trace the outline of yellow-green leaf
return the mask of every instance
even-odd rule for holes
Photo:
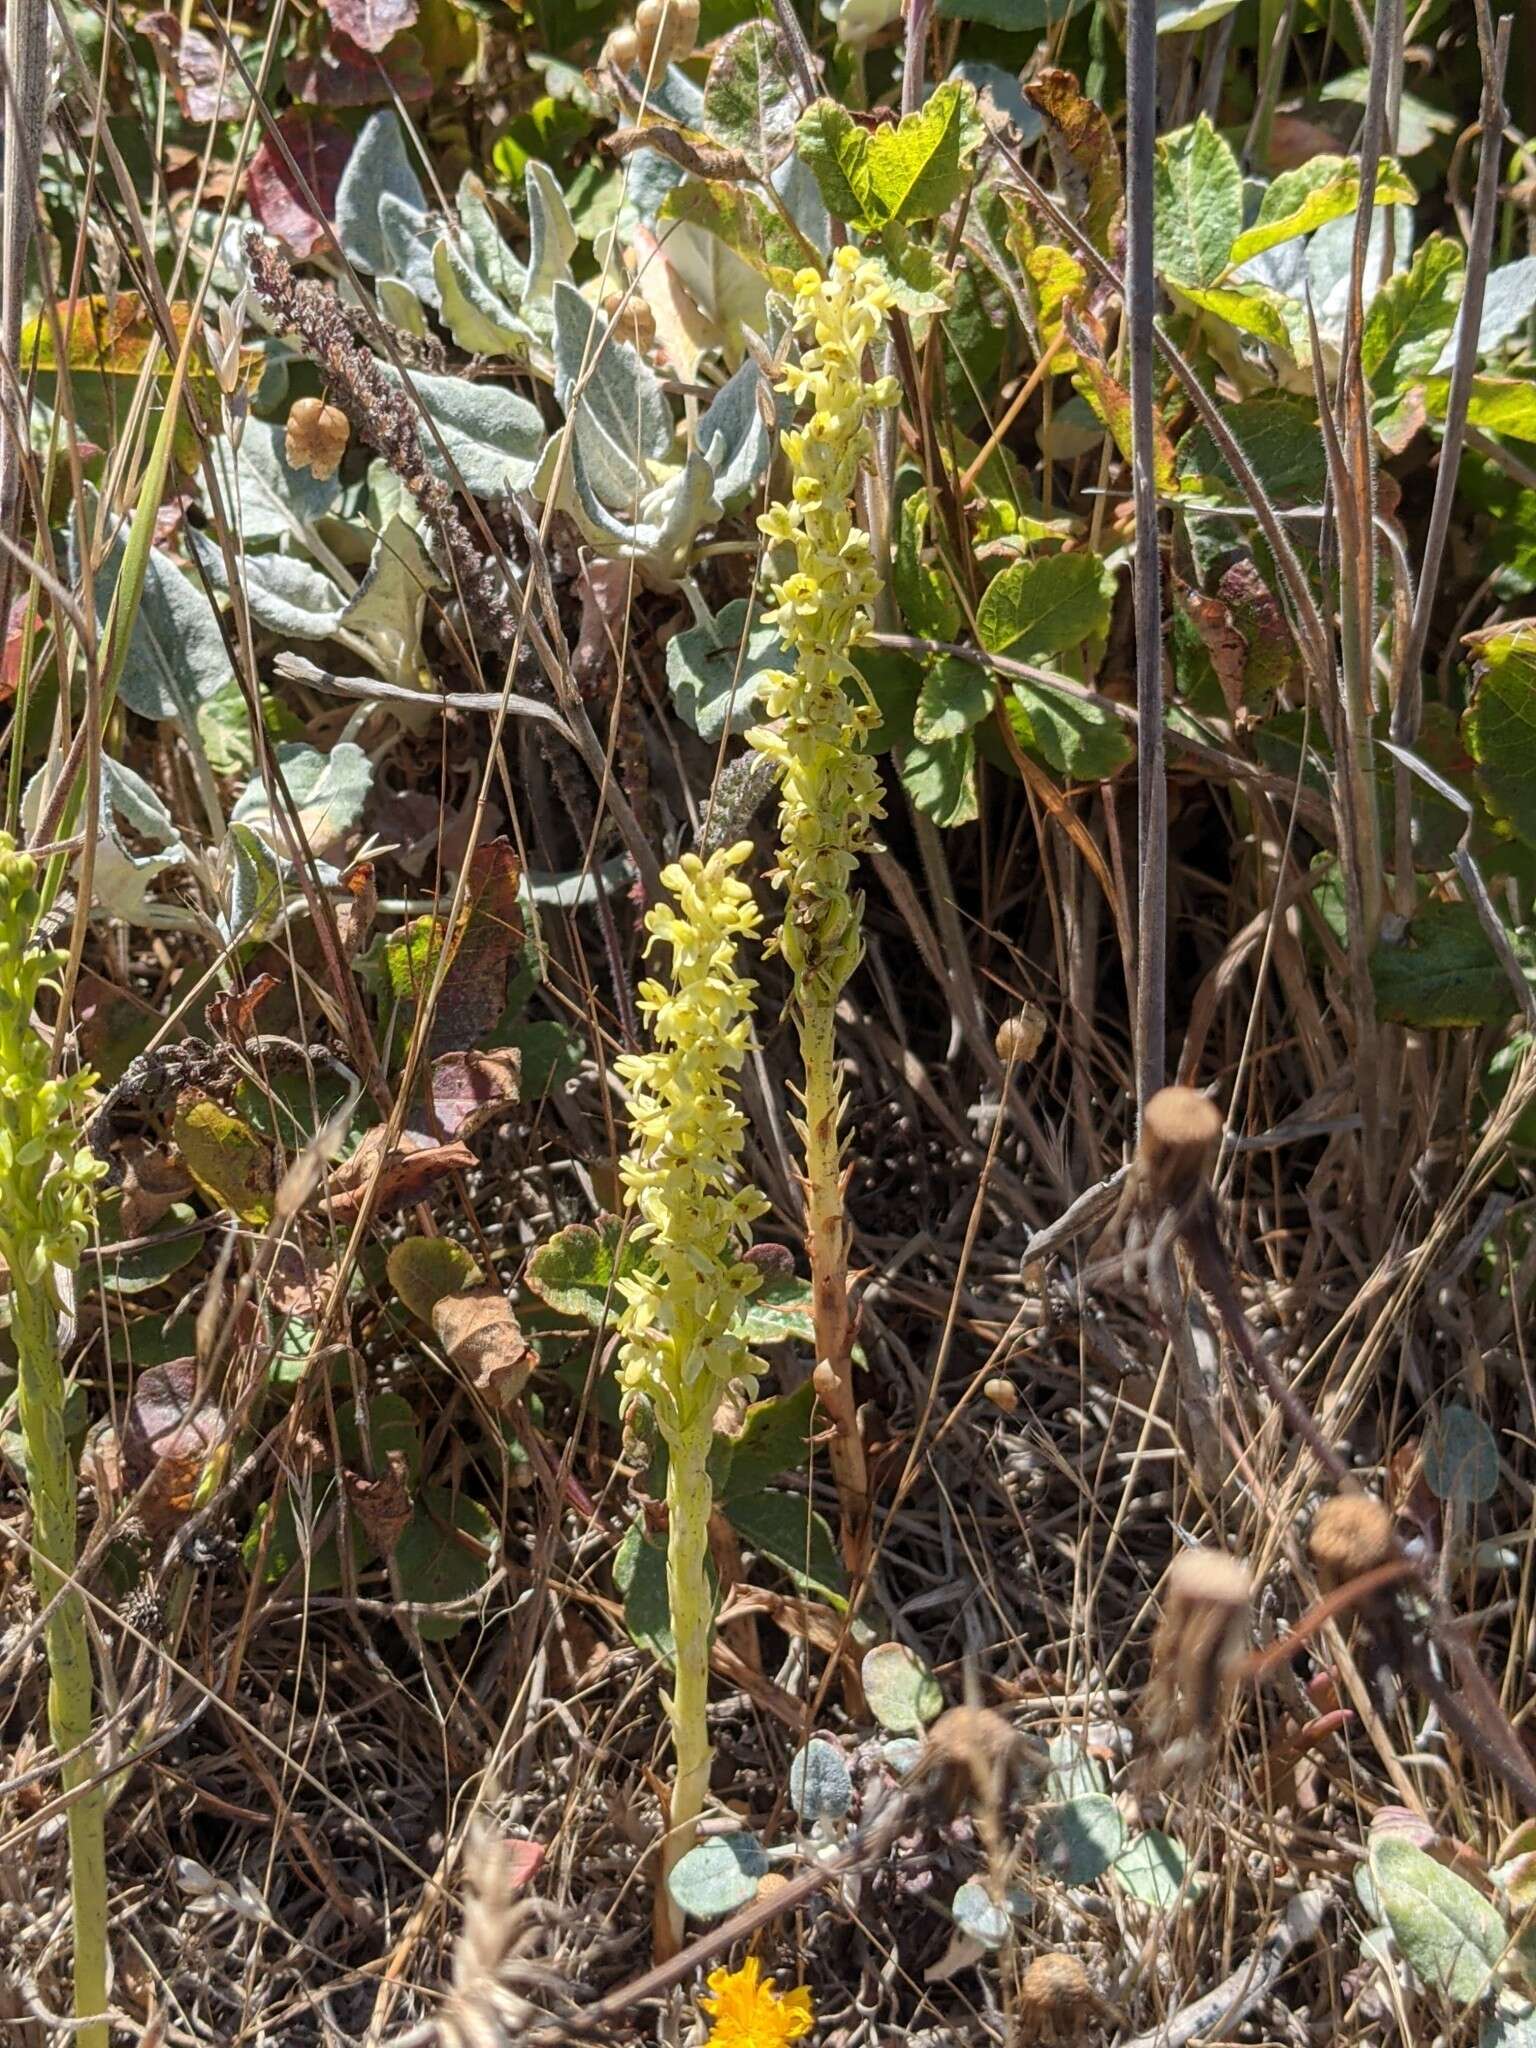
[[[1290,340],[1281,309],[1283,299],[1272,288],[1256,283],[1199,287],[1178,285],[1170,282],[1170,289],[1175,300],[1213,317],[1226,325],[1289,353]]]
[[[1171,284],[1199,287],[1214,285],[1226,269],[1232,247],[1242,228],[1243,201],[1241,172],[1232,149],[1204,114],[1192,125],[1158,141],[1154,170],[1155,256],[1157,268]]]
[[[939,87],[922,107],[893,124],[867,131],[846,109],[830,99],[817,100],[802,116],[796,130],[800,156],[812,169],[830,212],[850,225],[874,231],[894,222],[910,224],[939,216],[961,195],[973,156],[986,136],[972,86],[954,80]]]
[[[1230,251],[1230,262],[1235,267],[1281,243],[1310,233],[1331,221],[1355,212],[1360,198],[1360,173],[1357,161],[1322,154],[1294,171],[1283,172],[1266,190],[1256,224],[1238,236]],[[1416,203],[1417,191],[1396,163],[1389,159],[1381,163],[1374,192],[1374,205]]]
[[[275,1179],[273,1150],[248,1124],[204,1095],[189,1090],[178,1104],[172,1131],[188,1173],[202,1194],[217,1207],[231,1211],[242,1222],[262,1228],[272,1220]]]
[[[1109,608],[1104,586],[1103,565],[1095,554],[1082,552],[1013,563],[993,579],[982,596],[977,615],[978,634],[987,651],[1026,661],[1041,661],[1106,632]]]
[[[1474,377],[1466,414],[1469,424],[1489,432],[1502,433],[1523,441],[1536,441],[1536,379],[1491,375]],[[1428,378],[1423,386],[1426,411],[1431,419],[1444,419],[1449,401],[1450,379],[1443,377]]]

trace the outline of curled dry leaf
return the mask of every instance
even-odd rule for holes
[[[517,1048],[503,1048],[485,1052],[466,1051],[447,1053],[432,1063],[430,1091],[431,1114],[438,1133],[443,1140],[464,1140],[520,1102],[521,1054]]]
[[[318,481],[327,481],[335,474],[346,451],[350,434],[349,420],[340,409],[317,397],[305,396],[294,401],[288,416],[285,435],[285,455],[289,468],[308,471]]]
[[[358,862],[343,878],[344,895],[334,908],[343,958],[352,961],[366,942],[377,914],[378,902],[375,868],[373,862]]]
[[[451,1172],[475,1166],[475,1154],[463,1143],[436,1144],[405,1132],[395,1146],[386,1150],[383,1127],[365,1133],[355,1152],[335,1169],[326,1188],[325,1201],[333,1222],[350,1223],[360,1214],[376,1173],[378,1180],[373,1204],[375,1212],[419,1199],[438,1179]]]
[[[124,1487],[135,1493],[144,1488],[138,1510],[150,1536],[165,1536],[190,1513],[205,1466],[227,1440],[230,1420],[215,1400],[199,1391],[197,1359],[185,1358],[145,1370],[137,1379],[122,1428],[119,1449]]]
[[[536,1362],[536,1353],[524,1336],[508,1301],[495,1284],[486,1284],[438,1299],[431,1312],[432,1327],[450,1360],[468,1375],[471,1385],[493,1407],[506,1408],[519,1396]]]
[[[404,1451],[393,1449],[387,1453],[385,1474],[373,1480],[348,1469],[342,1475],[348,1499],[370,1542],[384,1555],[390,1555],[413,1514],[408,1482],[409,1468]]]
[[[431,1051],[434,1056],[468,1047],[485,1038],[499,1021],[506,1004],[509,972],[514,955],[522,950],[524,933],[519,901],[521,867],[513,848],[504,837],[477,848],[469,861],[464,906],[455,931],[432,1022]]]
[[[335,1265],[316,1258],[304,1241],[290,1241],[282,1244],[269,1269],[265,1304],[280,1315],[310,1319],[322,1314],[335,1288],[337,1272]]]
[[[184,1165],[169,1147],[158,1145],[143,1136],[131,1136],[123,1140],[119,1153],[122,1195],[119,1217],[122,1237],[130,1239],[150,1234],[174,1204],[193,1192],[194,1184]]]
[[[7,702],[14,696],[20,682],[27,618],[31,600],[26,596],[14,599],[6,621],[0,655],[0,702]],[[38,633],[43,629],[39,620]]]
[[[252,1035],[257,1011],[266,997],[280,985],[276,974],[261,972],[242,990],[219,994],[209,999],[206,1010],[210,1025],[220,1039],[236,1047],[243,1047]]]

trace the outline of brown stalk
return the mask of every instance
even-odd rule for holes
[[[1148,1105],[1144,1138],[1131,1186],[1156,1229],[1175,1231],[1189,1258],[1196,1280],[1212,1303],[1251,1380],[1270,1396],[1292,1434],[1304,1442],[1342,1495],[1359,1495],[1358,1483],[1340,1455],[1326,1440],[1310,1410],[1261,1351],[1239,1299],[1220,1234],[1208,1169],[1215,1148],[1212,1137],[1213,1106],[1194,1089],[1165,1089]],[[1388,1553],[1363,1559],[1369,1573],[1399,1567],[1415,1598],[1412,1607],[1376,1594],[1367,1616],[1385,1658],[1435,1704],[1448,1727],[1488,1771],[1501,1779],[1530,1813],[1536,1814],[1536,1774],[1458,1622],[1448,1614],[1416,1561],[1409,1557],[1393,1531]],[[1453,1664],[1459,1689],[1448,1683],[1435,1663],[1435,1650]]]

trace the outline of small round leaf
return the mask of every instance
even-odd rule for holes
[[[899,1643],[883,1643],[870,1650],[863,1660],[861,1671],[864,1690],[872,1713],[884,1728],[896,1734],[918,1733],[943,1710],[943,1694],[929,1669],[913,1651]]]
[[[1161,1911],[1171,1910],[1178,1902],[1185,1885],[1188,1860],[1182,1844],[1154,1829],[1137,1836],[1116,1860],[1114,1866],[1115,1876],[1132,1896]]]
[[[689,1918],[714,1919],[739,1909],[756,1897],[759,1882],[769,1869],[769,1861],[755,1835],[744,1832],[706,1839],[683,1856],[668,1876],[668,1888],[674,1902]]]
[[[456,1295],[482,1278],[473,1259],[462,1246],[446,1238],[405,1237],[391,1250],[387,1262],[388,1278],[397,1296],[416,1317],[429,1325],[437,1302],[448,1295]]]
[[[830,1742],[815,1737],[797,1753],[790,1766],[789,1781],[790,1798],[800,1818],[808,1823],[823,1819],[842,1819],[850,1811],[853,1793],[852,1782],[841,1752]]]
[[[1457,1404],[1446,1407],[1432,1422],[1424,1440],[1423,1455],[1425,1480],[1437,1498],[1481,1505],[1497,1493],[1500,1464],[1496,1440],[1485,1422],[1465,1405]]]
[[[988,1950],[994,1950],[1002,1946],[1012,1933],[1012,1922],[1008,1911],[994,1899],[982,1883],[972,1880],[962,1885],[954,1895],[951,1908],[956,1925],[969,1939]]]
[[[1077,1796],[1045,1811],[1037,1826],[1035,1851],[1058,1881],[1072,1886],[1093,1883],[1115,1862],[1125,1845],[1125,1821],[1117,1805],[1103,1794],[1090,1793]]]
[[[923,1744],[914,1737],[904,1736],[894,1738],[880,1745],[880,1755],[887,1768],[899,1776],[904,1776],[914,1769],[923,1754]]]

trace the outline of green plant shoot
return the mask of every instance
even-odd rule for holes
[[[646,1401],[667,1448],[667,1583],[675,1656],[670,1712],[676,1768],[661,1880],[689,1848],[707,1791],[711,1753],[706,1714],[713,1603],[708,1560],[712,1491],[708,1465],[720,1399],[730,1383],[755,1383],[755,1363],[736,1327],[758,1275],[743,1255],[753,1220],[767,1206],[758,1191],[739,1184],[745,1120],[734,1091],[750,1042],[753,983],[737,969],[738,947],[758,930],[759,914],[748,887],[734,872],[753,850],[743,842],[703,859],[688,854],[661,875],[676,904],[660,901],[647,913],[648,953],[660,945],[672,955],[669,981],[646,980],[638,993],[654,1049],[624,1056],[616,1066],[630,1090],[631,1148],[621,1167],[626,1201],[645,1254],[641,1270],[621,1280],[619,1371],[626,1405]]]
[[[53,951],[28,946],[40,911],[33,859],[0,834],[0,1182],[7,1196],[0,1206],[0,1249],[10,1276],[10,1330],[17,1354],[19,1411],[33,1514],[33,1574],[39,1603],[46,1613],[50,1729],[68,1794],[94,1777],[97,1763],[91,1745],[93,1678],[83,1599],[67,1587],[76,1563],[76,1479],[65,1430],[65,1388],[59,1352],[54,1269],[74,1266],[89,1238],[101,1162],[78,1142],[81,1113],[93,1077],[84,1072],[55,1077],[33,1015],[37,993],[60,963]],[[74,1924],[74,2004],[77,2019],[89,2021],[74,2037],[85,2048],[107,2048],[107,1904],[102,1787],[73,1796],[67,1814]]]
[[[771,587],[776,606],[767,615],[795,656],[794,668],[765,677],[764,701],[771,722],[749,733],[749,742],[775,764],[780,784],[779,880],[787,899],[778,943],[791,970],[802,1065],[805,1227],[814,1301],[817,1391],[834,1425],[830,1453],[842,1510],[844,1549],[851,1571],[862,1564],[868,1517],[867,1473],[852,1384],[842,1096],[836,1061],[835,1007],[862,954],[862,899],[852,881],[873,821],[882,815],[880,775],[866,743],[881,719],[851,657],[870,632],[880,585],[867,534],[853,522],[851,503],[861,464],[873,446],[869,414],[897,401],[895,379],[865,380],[863,358],[883,334],[890,295],[877,267],[846,245],[835,253],[828,277],[806,269],[796,279],[796,328],[812,343],[784,371],[780,384],[811,416],[781,438],[792,476],[791,494],[757,522],[770,543],[793,554],[793,568]]]

